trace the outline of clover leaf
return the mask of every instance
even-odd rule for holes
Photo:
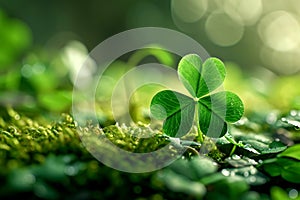
[[[221,86],[225,78],[226,72],[223,62],[217,58],[209,58],[203,63],[200,57],[195,54],[189,54],[182,58],[178,65],[178,75],[180,80],[191,95],[190,97],[175,91],[167,90],[160,91],[152,98],[150,111],[153,117],[160,120],[164,120],[163,129],[164,133],[172,137],[180,137],[188,133],[192,127],[195,120],[198,128],[198,137],[201,143],[203,139],[202,134],[212,137],[222,137],[227,131],[227,123],[237,122],[242,116],[244,111],[244,107],[240,98],[235,94],[228,91],[212,92]]]

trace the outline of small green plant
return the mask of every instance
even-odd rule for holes
[[[159,92],[152,98],[150,111],[155,119],[164,120],[163,129],[164,133],[172,137],[180,137],[188,133],[191,129],[195,121],[197,125],[198,135],[198,140],[203,143],[203,134],[212,137],[222,137],[227,131],[227,123],[237,122],[242,116],[244,111],[244,107],[240,98],[234,93],[227,91],[220,91],[211,93],[221,86],[225,78],[226,72],[225,67],[222,61],[216,58],[209,58],[203,63],[200,57],[195,54],[189,54],[182,58],[178,65],[178,75],[180,80],[191,95],[193,97],[190,97],[178,92],[169,90],[164,90]]]
[[[287,148],[286,150],[279,154],[274,158],[264,160],[261,165],[260,167],[262,167],[269,175],[273,177],[280,176],[284,179],[290,182],[299,184],[300,182],[300,174],[299,170],[300,164],[300,144],[296,144],[291,147]]]

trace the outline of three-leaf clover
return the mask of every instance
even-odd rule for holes
[[[190,97],[178,92],[169,90],[164,90],[159,92],[152,98],[150,111],[153,117],[160,120],[164,120],[163,129],[164,133],[172,137],[180,137],[188,133],[196,120],[198,131],[198,136],[200,141],[204,141],[202,134],[212,137],[222,137],[227,131],[227,122],[231,123],[238,121],[242,116],[244,111],[244,107],[240,98],[235,94],[228,91],[212,92],[221,86],[225,78],[226,72],[225,67],[222,61],[216,58],[209,58],[203,63],[200,57],[195,54],[189,54],[182,58],[178,65],[178,75],[180,80],[191,95],[193,97]]]

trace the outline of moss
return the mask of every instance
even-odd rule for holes
[[[144,125],[140,123],[137,125],[133,124],[130,126],[123,125],[119,126],[119,124],[106,127],[103,130],[103,132],[108,139],[118,147],[128,151],[138,153],[142,153],[153,152],[170,143],[161,133],[162,132],[152,130],[149,126]]]
[[[114,149],[104,141],[108,138],[114,145],[123,150],[134,153],[146,153],[158,150],[169,145],[165,154],[160,154],[161,158],[156,159],[164,159],[171,154],[176,156],[179,150],[182,151],[183,147],[170,144],[170,140],[157,130],[153,130],[148,126],[141,123],[129,126],[116,124],[108,126],[102,129],[98,125],[92,124],[88,124],[84,127],[78,127],[72,116],[66,114],[62,114],[59,120],[48,124],[42,117],[34,120],[26,117],[9,108],[4,112],[2,110],[2,118],[0,117],[1,126],[0,127],[0,150],[1,174],[3,175],[9,171],[30,164],[38,164],[43,163],[49,153],[53,153],[57,155],[71,154],[75,154],[79,157],[87,157],[92,158],[88,150],[93,153],[93,149],[89,149],[88,146],[92,146],[97,151],[103,151],[107,154],[111,153],[111,158],[114,159]],[[153,161],[149,163],[155,163]]]
[[[23,166],[30,163],[39,163],[44,160],[42,156],[46,156],[50,152],[58,153],[63,151],[67,151],[69,152],[75,149],[80,149],[80,144],[74,124],[69,115],[63,114],[61,120],[50,125],[46,123],[30,119],[17,113],[11,109],[8,108],[4,116],[5,120],[0,117],[0,121],[2,121],[0,128],[0,156],[1,168],[0,173],[4,174],[12,168]],[[64,147],[68,144],[67,148]]]
[[[37,198],[48,199],[58,198],[62,199],[71,197],[86,196],[82,199],[105,199],[112,198],[119,199],[123,196],[129,197],[135,195],[135,191],[126,185],[131,182],[130,178],[135,176],[114,170],[101,164],[88,152],[82,142],[81,138],[82,134],[90,134],[102,137],[108,137],[117,144],[120,145],[119,141],[124,139],[128,145],[121,146],[125,149],[135,152],[143,151],[149,148],[157,149],[168,142],[161,138],[157,140],[134,137],[138,134],[158,134],[143,126],[127,128],[129,127],[115,125],[102,129],[95,125],[88,125],[85,127],[78,127],[76,123],[70,115],[66,114],[62,114],[59,120],[49,123],[42,118],[32,119],[22,115],[9,108],[1,111],[0,124],[0,179],[4,186],[0,188],[0,198],[22,197],[24,199],[33,199]],[[150,173],[144,175],[138,176],[140,180],[136,185],[142,184],[146,178],[145,183],[149,182]],[[35,188],[43,187],[48,192],[40,195]],[[32,177],[35,182],[26,182],[26,177]],[[145,192],[152,189],[148,186],[142,189]],[[131,137],[124,137],[131,132],[135,134]],[[152,190],[151,195],[156,195]],[[115,193],[116,188],[119,192]],[[107,149],[108,152],[113,150]]]
[[[97,152],[108,157],[111,164],[120,164],[120,160],[126,161],[121,164],[128,167],[130,163],[151,165],[156,166],[154,160],[148,160],[144,159],[138,160],[123,158],[115,148],[132,153],[143,153],[154,152],[167,146],[165,154],[160,154],[153,159],[165,160],[171,157],[176,159],[183,151],[182,158],[188,160],[192,160],[194,156],[205,155],[215,160],[220,168],[230,166],[225,159],[228,155],[221,147],[230,144],[227,140],[220,143],[216,147],[216,139],[205,138],[204,143],[200,144],[194,141],[196,134],[196,127],[181,139],[170,138],[161,133],[158,129],[152,129],[143,123],[133,124],[129,126],[116,124],[102,128],[97,124],[87,123],[84,127],[79,127],[70,114],[62,114],[59,120],[51,122],[42,117],[29,118],[9,108],[0,110],[0,181],[4,184],[0,189],[0,198],[22,197],[24,199],[60,199],[82,197],[82,199],[146,199],[157,197],[168,199],[181,199],[187,197],[183,194],[168,190],[162,183],[153,181],[155,176],[156,172],[136,174],[132,174],[118,171],[104,165],[90,154]],[[41,194],[37,188],[45,188],[46,193]],[[244,134],[242,129],[237,126],[237,130]],[[276,130],[276,123],[272,129]],[[121,156],[116,159],[116,155]]]

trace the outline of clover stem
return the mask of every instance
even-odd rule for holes
[[[234,145],[229,155],[231,157],[234,153],[236,149],[237,145],[234,144]]]
[[[198,109],[196,109],[196,116],[197,130],[197,138],[200,143],[203,143],[204,142],[203,135],[203,134],[200,128],[199,117]]]
[[[200,143],[203,143],[204,141],[202,131],[201,132],[199,123],[197,123],[198,135],[198,139]]]

